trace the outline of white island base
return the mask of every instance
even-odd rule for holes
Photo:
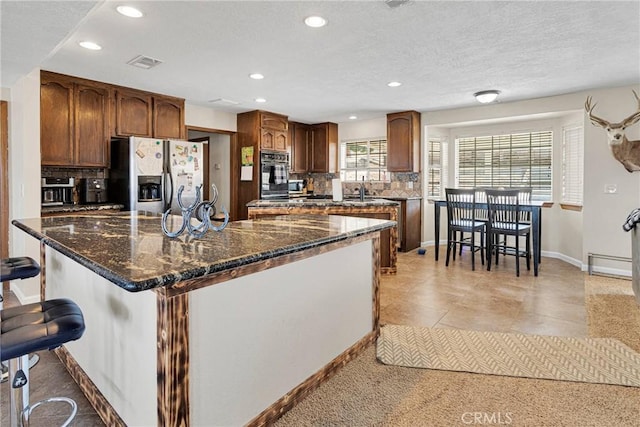
[[[379,301],[379,236],[376,232],[244,266],[228,271],[150,291],[128,292],[52,248],[42,245],[46,276],[43,283],[46,298],[67,297],[79,304],[85,316],[86,331],[82,339],[68,344],[57,352],[98,412],[108,425],[148,426],[163,425],[219,426],[258,425],[273,421],[374,340],[378,335]]]

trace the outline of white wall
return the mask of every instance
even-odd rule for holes
[[[209,137],[209,178],[210,182],[215,184],[219,193],[218,201],[215,206],[220,213],[223,206],[229,211],[230,207],[230,191],[231,163],[230,159],[231,153],[230,135],[226,134],[214,133],[190,130],[188,133],[188,138]]]
[[[237,123],[236,114],[223,112],[208,108],[185,103],[185,124],[188,126],[193,126],[211,129],[231,131],[237,131]]]
[[[41,175],[40,162],[40,69],[35,69],[29,74],[20,79],[10,90],[10,98],[8,103],[9,111],[9,177],[10,219],[40,217],[40,197],[41,188],[40,179]],[[9,239],[9,256],[29,256],[39,261],[40,254],[38,241],[22,231],[11,225]],[[39,300],[39,277],[11,282],[11,288],[23,304]]]
[[[550,113],[564,112],[566,117],[554,120],[554,153],[554,207],[543,211],[543,250],[569,261],[576,260],[586,264],[588,252],[627,257],[631,256],[630,234],[624,232],[621,227],[630,211],[638,206],[640,201],[640,175],[628,173],[611,155],[604,130],[591,125],[589,121],[585,120],[585,162],[584,205],[582,213],[559,209],[561,162],[561,152],[557,146],[563,125],[577,118],[575,111],[583,111],[585,99],[590,94],[598,104],[595,114],[612,122],[621,120],[636,111],[638,106],[630,90],[640,91],[637,85],[618,88],[604,89],[510,103],[497,104],[460,109],[422,113],[422,126],[450,129],[460,127],[461,123],[499,119],[505,117],[512,117],[517,121],[529,116],[539,119]],[[433,241],[433,205],[427,204],[424,212],[423,241]],[[635,125],[627,130],[630,139],[640,139],[640,125]],[[604,194],[604,184],[617,184],[618,190],[615,195]],[[455,150],[451,136],[456,131],[451,131],[449,140],[450,166],[454,163],[453,154]]]

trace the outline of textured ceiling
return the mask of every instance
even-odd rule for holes
[[[302,122],[344,121],[353,113],[361,119],[382,117],[385,113],[410,109],[426,111],[477,105],[471,94],[484,89],[501,89],[500,103],[585,90],[640,83],[640,1],[507,1],[415,1],[392,10],[382,1],[128,1],[146,14],[137,20],[120,16],[114,8],[122,3],[77,1],[15,2],[1,1],[2,18],[2,87],[11,86],[17,77],[37,66],[49,70],[185,98],[190,103],[235,112],[262,109],[282,113]],[[152,70],[141,70],[125,63],[140,54],[164,61]],[[330,21],[323,29],[310,29],[303,24],[304,17],[318,13]],[[103,45],[102,51],[86,51],[76,44],[86,38]],[[240,102],[235,106],[215,106],[207,101],[219,98]],[[265,74],[265,80],[253,81],[247,76],[254,71]],[[397,88],[388,88],[385,83],[396,79],[404,84]],[[255,97],[266,97],[267,103],[255,104]]]

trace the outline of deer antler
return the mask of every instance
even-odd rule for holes
[[[591,104],[592,97],[588,96],[585,103],[585,109],[588,114],[589,118],[594,125],[598,125],[604,128],[611,126],[609,122],[592,114],[592,112],[595,107],[597,103],[593,104],[593,107]],[[630,118],[633,117],[632,115]]]
[[[633,89],[632,91],[634,95],[634,96],[638,102],[638,110],[633,114],[628,117],[622,121],[622,126],[625,127],[631,126],[640,120],[640,98],[637,93]]]

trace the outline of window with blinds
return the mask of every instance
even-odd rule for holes
[[[500,135],[456,138],[457,152],[457,179],[459,188],[488,187],[532,187],[532,198],[538,200],[551,200],[552,192],[552,157],[553,131],[539,131],[537,132],[508,134]]]
[[[376,140],[354,141],[346,141],[341,142],[340,151],[340,176],[342,181],[360,181],[364,178],[367,181],[389,181],[389,174],[386,169],[387,165],[387,143],[386,139],[374,139]]]
[[[448,159],[447,142],[438,137],[430,137],[427,142],[427,176],[428,180],[427,187],[427,198],[438,199],[444,197],[444,188],[446,187]]]
[[[583,169],[583,155],[584,151],[583,142],[583,126],[563,127],[563,148],[562,152],[563,156],[562,171],[562,203],[577,205],[582,206],[583,200],[583,180],[584,176]]]

